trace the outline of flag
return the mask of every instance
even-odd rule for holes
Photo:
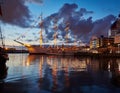
[[[0,16],[2,16],[2,9],[0,4]]]

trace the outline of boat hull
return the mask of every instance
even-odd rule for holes
[[[29,54],[43,54],[50,55],[54,55],[65,56],[63,55],[68,56],[73,56],[75,52],[73,51],[60,51],[56,48],[49,48],[51,49],[47,48],[38,46],[29,46],[31,47],[27,47],[27,48],[29,52]]]
[[[74,54],[74,52],[59,52],[61,53],[57,52],[53,53],[49,52],[47,52],[47,55],[52,55],[65,56],[73,56]]]
[[[31,47],[27,47],[29,54],[46,54],[47,53],[47,49],[39,46],[29,46]]]

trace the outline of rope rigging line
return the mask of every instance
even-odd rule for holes
[[[14,40],[19,40],[20,38],[25,36],[31,29],[37,25],[39,20],[41,17],[42,16],[38,16],[37,20],[35,20],[33,21],[33,25],[30,26],[26,32],[22,34],[16,39]]]

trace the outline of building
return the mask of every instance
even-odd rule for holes
[[[111,25],[110,32],[110,37],[114,38],[119,32],[120,34],[120,13],[116,21]]]
[[[100,37],[92,37],[90,41],[90,48],[93,49],[101,47],[106,47],[114,44],[114,38],[110,38],[102,36]]]
[[[116,44],[117,46],[116,52],[119,53],[120,53],[120,33],[116,35],[114,39],[115,46]]]
[[[114,38],[111,38],[102,36],[100,37],[99,38],[99,47],[106,47],[110,45],[113,45],[114,43]]]
[[[117,19],[111,26],[111,31],[110,29],[111,33],[110,31],[110,37],[114,38],[114,44],[116,45],[120,44],[120,13]]]
[[[116,44],[120,44],[120,33],[116,35],[115,34],[114,40],[115,45]]]
[[[99,47],[99,39],[95,36],[93,36],[90,40],[90,47],[91,49],[95,49]]]

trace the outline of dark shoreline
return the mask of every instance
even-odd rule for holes
[[[120,53],[88,53],[78,52],[73,55],[75,56],[80,56],[93,57],[113,57],[116,58],[114,57],[120,58]]]
[[[6,50],[6,53],[30,53],[26,50]]]

